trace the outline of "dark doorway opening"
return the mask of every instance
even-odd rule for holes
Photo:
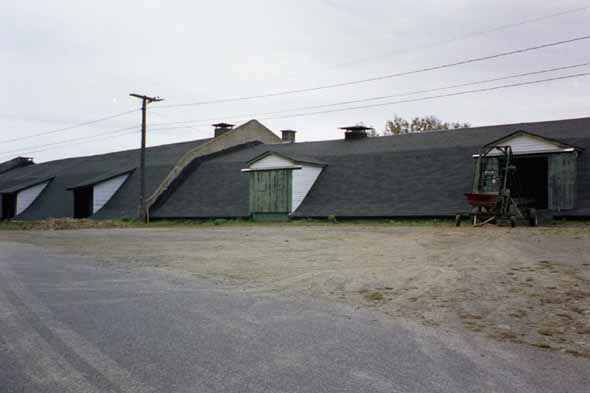
[[[93,212],[93,187],[83,187],[74,189],[74,218],[78,219],[87,218],[91,216]]]
[[[1,219],[5,220],[10,219],[14,217],[16,213],[16,193],[7,193],[1,195],[2,202]]]
[[[537,209],[548,209],[548,158],[545,156],[530,156],[528,157],[515,157],[513,162],[516,167],[516,174],[510,186],[511,192],[514,197],[523,199],[529,201],[528,205]]]

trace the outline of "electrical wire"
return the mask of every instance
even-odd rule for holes
[[[296,118],[340,112],[378,107],[390,106],[400,104],[426,101],[443,98],[459,96],[492,91],[516,87],[538,84],[548,82],[570,79],[587,76],[590,76],[590,72],[543,79],[491,87],[487,88],[477,89],[445,94],[429,96],[412,99],[394,101],[383,103],[358,106],[321,111],[303,113],[288,115],[262,118],[259,120],[272,120]],[[187,126],[165,127],[153,129],[150,131],[157,131],[195,127],[195,125],[185,125]]]
[[[377,107],[389,106],[399,104],[424,101],[442,98],[452,97],[498,90],[515,87],[531,85],[555,81],[570,79],[587,76],[590,76],[590,72],[582,73],[538,80],[511,84],[492,87],[445,94],[423,97],[415,99],[393,101],[384,103],[359,106],[322,111],[275,117],[264,118],[261,120],[271,120],[291,118],[347,111],[352,110],[365,109]]]
[[[290,115],[264,118],[260,120],[271,120],[293,118],[303,117],[354,110],[365,109],[377,107],[389,106],[399,104],[417,102],[479,93],[499,90],[509,88],[538,84],[548,82],[564,80],[587,76],[590,76],[590,72],[582,73],[544,79],[491,87],[438,95],[417,98],[415,99],[401,100],[383,103],[335,109],[331,110],[302,113]],[[62,141],[52,144],[38,146],[33,148],[42,148],[30,152],[38,152],[51,149],[53,145],[61,145],[75,141],[79,141],[94,138],[102,138],[106,135],[118,134],[123,135],[124,132],[137,127],[137,126],[127,128],[114,131],[108,134],[95,135],[89,138],[80,138]],[[167,129],[186,128],[195,126],[180,126],[174,127],[155,129],[150,130],[155,131]],[[0,153],[3,156],[15,152],[14,151]],[[127,135],[138,131],[126,132]],[[17,151],[25,150],[29,151],[29,149],[20,149]]]
[[[235,119],[242,119],[246,117],[253,118],[296,111],[315,109],[366,102],[375,101],[384,99],[430,93],[458,88],[484,84],[493,82],[530,76],[590,66],[590,62],[585,62],[577,64],[551,68],[531,72],[515,74],[506,76],[452,85],[430,89],[417,90],[403,93],[365,98],[317,105],[299,107],[283,110],[237,115],[222,115],[205,119],[170,122],[152,123],[152,126],[178,125],[185,124],[203,123],[197,125],[209,125],[204,123],[222,119],[230,120]]]
[[[565,10],[546,15],[528,19],[513,23],[502,25],[481,30],[473,31],[467,34],[418,46],[411,48],[394,50],[384,54],[361,58],[346,62],[335,64],[329,67],[341,67],[354,65],[363,63],[368,61],[381,59],[393,56],[398,54],[411,53],[417,50],[431,49],[436,47],[481,36],[538,22],[579,12],[584,12],[590,9],[590,6],[584,6]]]
[[[0,140],[0,143],[9,143],[38,137],[43,136],[54,134],[69,130],[102,122],[108,120],[124,116],[138,111],[138,109],[131,110],[115,114],[84,122],[61,128],[38,133],[21,137],[13,138],[12,139]]]
[[[27,148],[21,148],[9,151],[5,151],[0,154],[2,156],[10,155],[16,153],[20,152],[25,151],[29,153],[34,153],[42,151],[49,150],[47,147],[51,148],[53,146],[68,144],[81,141],[86,142],[91,140],[105,138],[109,138],[115,136],[137,133],[141,126],[135,126],[122,128],[105,133],[95,135],[69,139],[47,144],[39,145]],[[39,150],[30,150],[32,149],[41,149]]]
[[[228,98],[213,99],[206,101],[199,101],[187,103],[164,105],[159,106],[158,109],[183,107],[204,105],[251,100],[304,93],[360,84],[379,81],[399,77],[412,75],[464,65],[514,55],[581,41],[590,39],[590,34],[578,37],[520,49],[511,51],[503,52],[491,55],[463,60],[451,63],[428,67],[418,69],[357,80],[336,83],[307,88],[280,91],[257,95]]]
[[[412,49],[425,49],[495,32],[541,21],[565,15],[588,10],[590,6],[586,6],[566,10],[510,24],[503,25],[479,31],[475,31],[459,37],[452,38],[448,40],[441,41],[419,47]],[[0,140],[0,143],[8,143],[25,140],[66,131],[123,116],[138,111],[138,109],[132,110],[93,120],[76,124],[70,126],[38,133],[26,136],[8,139],[4,140]],[[283,95],[279,92],[269,94],[225,99],[221,99],[170,106],[161,106],[161,108],[211,104],[216,103],[246,100]],[[315,88],[294,90],[283,92],[283,94],[292,94],[334,87],[343,86],[346,84],[333,84],[335,85],[321,86]],[[385,57],[383,56],[376,56],[369,58],[359,59],[351,62],[335,64],[334,67],[359,63],[376,58]],[[402,52],[408,52],[412,50],[402,50],[400,51],[395,51],[385,55],[386,56]],[[394,74],[382,77],[390,77],[401,76],[402,75]],[[425,72],[432,69],[426,69],[424,70],[418,70],[415,72]],[[353,84],[360,83],[364,83],[364,81],[352,81]],[[379,80],[372,78],[365,81]],[[529,50],[540,49],[540,48],[529,48]],[[462,62],[454,65],[466,64]],[[569,42],[573,41],[565,41],[558,44]],[[477,58],[472,61],[480,61]]]

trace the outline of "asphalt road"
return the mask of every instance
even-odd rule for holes
[[[342,305],[293,301],[274,294],[258,294],[204,280],[179,278],[162,272],[129,271],[123,266],[107,266],[86,258],[46,254],[46,250],[0,240],[0,393],[47,392],[314,392],[590,392],[590,361],[515,345],[498,343],[470,335],[462,336],[445,332],[440,328],[425,328],[400,320],[393,321],[378,314]]]

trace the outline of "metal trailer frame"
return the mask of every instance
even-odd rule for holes
[[[460,226],[464,217],[469,217],[474,226],[482,226],[489,223],[494,223],[498,225],[508,225],[515,227],[518,221],[527,223],[531,226],[537,226],[538,220],[536,209],[527,206],[527,201],[515,199],[511,195],[511,191],[508,187],[508,178],[516,171],[516,167],[512,165],[513,155],[511,146],[503,146],[497,145],[481,148],[476,165],[473,192],[465,194],[468,202],[472,207],[471,213],[458,213],[455,218],[456,226]],[[498,151],[505,160],[503,168],[499,168],[499,175],[501,182],[498,192],[481,192],[480,186],[482,174],[482,160],[488,157],[490,153]]]

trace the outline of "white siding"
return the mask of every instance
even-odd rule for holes
[[[93,213],[98,212],[111,198],[126,180],[130,174],[126,174],[94,185],[93,190]]]
[[[288,167],[295,165],[292,161],[276,155],[270,155],[258,161],[257,161],[248,168],[252,170],[269,168]]]
[[[15,214],[18,215],[25,211],[34,201],[40,194],[48,184],[48,181],[29,188],[22,190],[17,193],[16,210]]]
[[[503,146],[508,145],[512,147],[513,154],[518,155],[536,153],[542,153],[561,152],[565,150],[557,144],[537,138],[525,135],[521,135],[498,143]],[[497,155],[501,153],[494,152],[489,155]]]
[[[292,212],[294,212],[301,204],[305,198],[320,174],[321,174],[323,168],[321,167],[307,165],[303,165],[301,169],[292,171]]]

